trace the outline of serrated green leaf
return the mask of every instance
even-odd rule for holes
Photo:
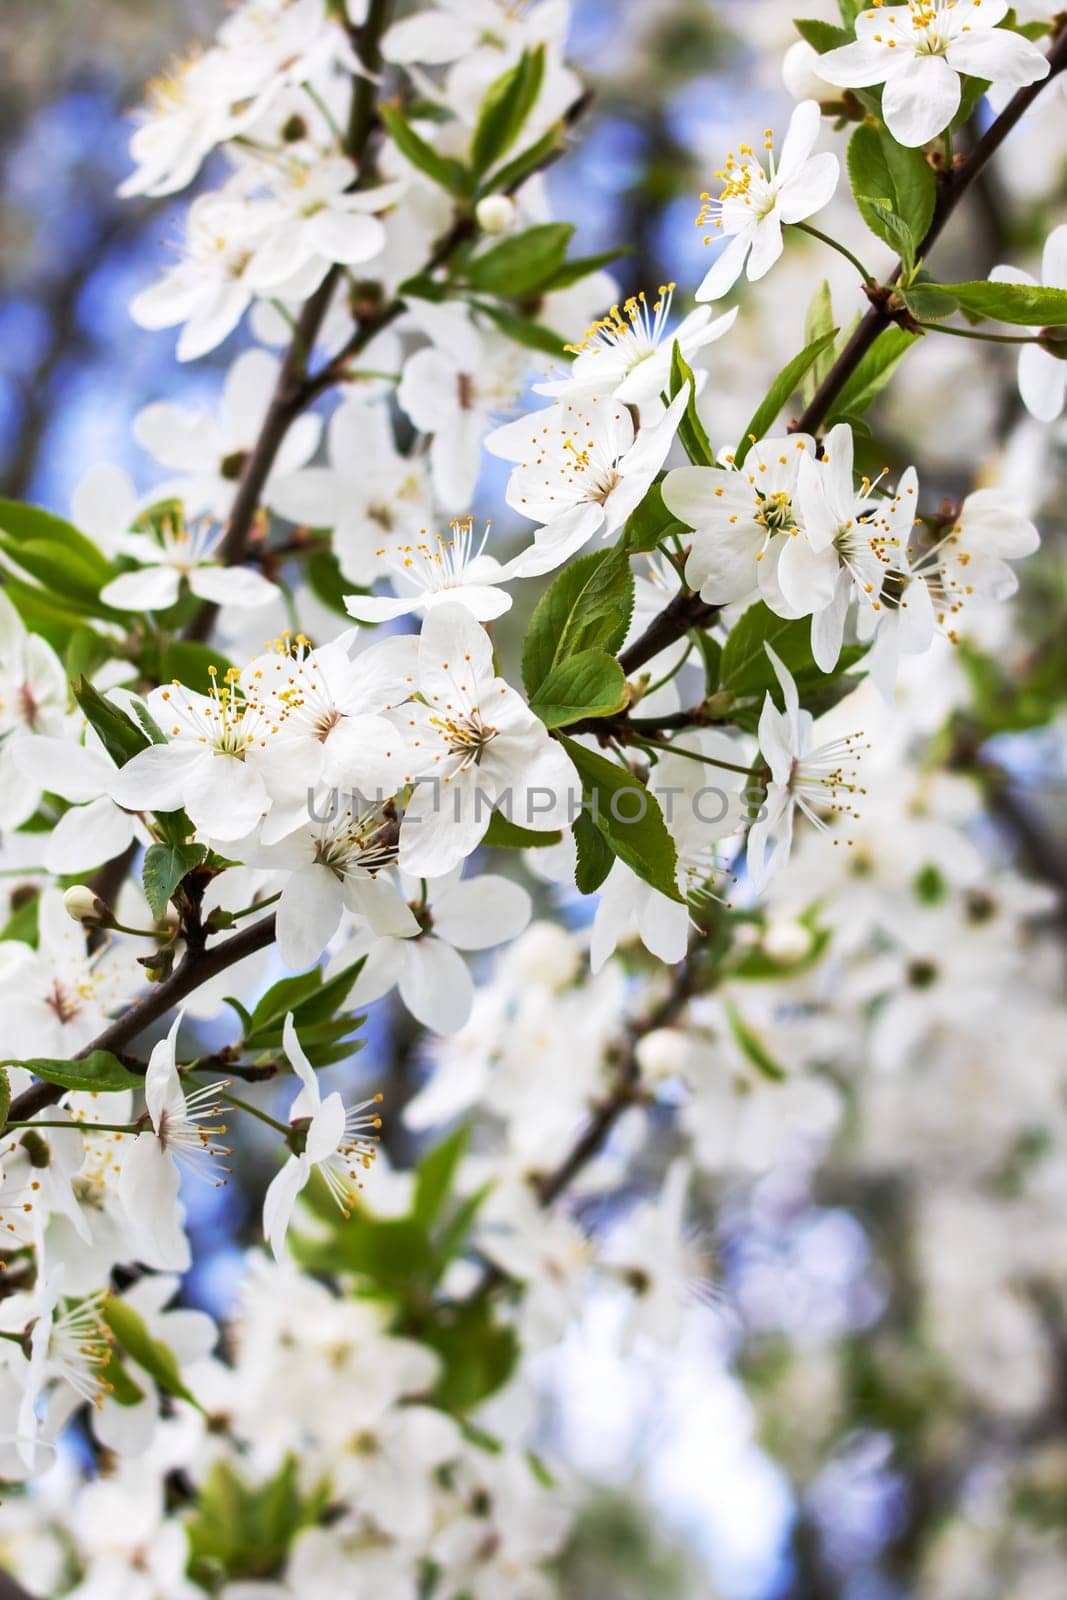
[[[622,645],[629,627],[634,601],[634,583],[626,551],[620,549],[588,553],[574,560],[560,572],[535,608],[525,639],[522,666],[523,683],[532,701],[554,666],[569,657],[596,647],[612,656]]]
[[[142,883],[146,899],[153,916],[157,920],[162,918],[172,895],[186,874],[202,863],[207,855],[206,847],[199,844],[157,844],[150,845],[145,854],[142,870]]]
[[[506,298],[522,297],[540,291],[563,264],[568,246],[575,230],[572,224],[546,222],[506,237],[468,262],[466,268],[467,280],[476,291]]]
[[[530,708],[549,729],[563,727],[587,717],[605,717],[622,710],[627,702],[626,677],[617,660],[598,647],[580,652],[554,664],[531,700]]]
[[[741,467],[753,443],[767,436],[782,409],[801,383],[808,371],[823,352],[832,346],[837,330],[833,328],[812,342],[786,365],[777,376],[749,423],[734,454],[735,465]]]
[[[898,288],[898,292],[912,315],[921,320],[937,320],[950,316],[959,309],[958,301],[940,285],[930,281],[920,279],[906,288]]]
[[[875,235],[897,249],[909,270],[932,221],[936,199],[936,180],[933,170],[921,150],[899,145],[885,129],[866,123],[857,128],[850,141],[847,158],[850,181],[858,207],[867,225]]]
[[[120,766],[149,745],[151,741],[145,732],[127,715],[98,692],[88,679],[82,678],[73,688],[74,697],[87,719],[98,735],[111,758]]]
[[[943,290],[953,296],[963,311],[975,317],[994,319],[1014,325],[1040,328],[1067,326],[1067,290],[1013,283],[977,281],[942,285]]]
[[[800,35],[821,54],[848,44],[854,41],[854,33],[852,29],[843,27],[818,19],[794,19],[794,26]]]
[[[607,841],[588,813],[583,812],[576,821],[572,829],[576,846],[576,886],[581,893],[587,895],[595,893],[606,879],[614,863],[615,856]]]
[[[833,419],[858,418],[870,405],[888,382],[899,362],[921,335],[912,334],[899,327],[891,327],[882,332],[863,358],[839,394],[833,408]]]
[[[407,161],[451,194],[458,197],[466,194],[469,186],[469,176],[465,167],[455,159],[440,155],[411,125],[397,106],[381,102],[379,108],[381,117],[391,138]]]
[[[564,736],[560,736],[560,742],[571,758],[582,779],[586,804],[591,810],[594,821],[614,854],[642,878],[672,900],[681,901],[676,882],[677,851],[655,797],[627,770]]]
[[[480,177],[501,159],[515,143],[540,93],[545,67],[545,47],[541,45],[532,51],[524,51],[515,66],[506,71],[491,84],[482,100],[471,144],[470,163],[473,175]]]
[[[143,1077],[131,1072],[113,1055],[107,1051],[95,1050],[84,1056],[68,1060],[41,1058],[6,1061],[5,1066],[17,1065],[43,1080],[71,1090],[104,1093],[144,1087]]]

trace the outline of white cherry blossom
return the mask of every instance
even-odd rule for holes
[[[180,509],[162,516],[150,533],[129,532],[118,536],[118,551],[141,563],[138,571],[125,573],[110,581],[100,592],[104,603],[123,610],[146,611],[166,610],[180,599],[183,582],[198,599],[221,605],[255,608],[269,604],[279,597],[278,587],[250,567],[224,565],[216,560],[225,530],[204,520],[188,524]]]
[[[1053,422],[1061,415],[1067,395],[1067,361],[1035,344],[1026,344],[1020,351],[1018,370],[1019,391],[1028,411],[1040,422]],[[1062,224],[1049,234],[1044,247],[1040,283],[1046,287],[1067,290],[1067,224]],[[1008,265],[999,265],[990,275],[991,281],[1035,286],[1038,282],[1030,274]],[[1043,330],[1033,327],[1029,332],[1036,337]]]

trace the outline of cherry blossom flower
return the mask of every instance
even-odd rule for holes
[[[226,1181],[225,1159],[232,1152],[219,1141],[227,1131],[222,1121],[221,1085],[214,1081],[185,1094],[176,1060],[176,1040],[185,1013],[179,1013],[165,1038],[153,1045],[145,1077],[145,1105],[151,1128],[137,1134],[123,1153],[119,1189],[135,1257],[161,1270],[185,1272],[191,1259],[178,1197],[182,1168],[217,1187]]]
[[[540,524],[533,544],[510,564],[510,572],[530,577],[555,569],[600,532],[605,538],[615,535],[646,494],[668,455],[691,392],[686,382],[658,422],[635,431],[632,416],[625,404],[596,395],[583,400],[564,401],[495,430],[485,442],[490,452],[518,463],[509,479],[506,502],[521,514]]]
[[[323,1100],[315,1071],[299,1042],[291,1012],[283,1024],[283,1049],[302,1086],[290,1106],[290,1127],[301,1136],[299,1154],[294,1151],[269,1186],[264,1199],[263,1229],[276,1258],[280,1260],[296,1199],[317,1169],[344,1215],[348,1215],[356,1193],[362,1185],[362,1175],[374,1160],[380,1117],[376,1109],[383,1099],[380,1094],[347,1109],[336,1091]]]
[[[425,619],[419,643],[417,684],[420,698],[397,713],[398,723],[411,745],[414,774],[420,779],[405,808],[400,837],[400,867],[412,876],[437,877],[449,872],[478,846],[488,827],[492,811],[498,804],[512,820],[537,832],[557,829],[572,815],[580,790],[573,764],[519,695],[494,673],[492,641],[464,607],[451,603],[433,608]]]
[[[280,368],[280,361],[260,349],[243,352],[229,368],[216,415],[162,401],[141,409],[134,421],[134,434],[139,444],[164,468],[180,475],[155,488],[154,500],[179,499],[190,517],[205,515],[224,521],[229,515],[239,479],[259,435]],[[294,420],[280,447],[260,497],[270,505],[273,484],[304,467],[317,449],[322,427],[321,417],[307,412]]]
[[[208,153],[218,144],[244,131],[259,113],[259,107],[248,94],[260,75],[248,59],[216,48],[177,61],[147,85],[147,104],[137,115],[137,126],[130,140],[130,154],[137,166],[119,188],[120,196],[162,196],[182,189],[194,179]]]
[[[26,737],[36,735],[59,736],[65,728],[68,698],[67,678],[61,662],[45,639],[34,633],[29,633],[8,597],[0,591],[0,825],[14,829],[34,814],[42,791],[17,760],[18,745]]]
[[[398,591],[397,596],[350,595],[345,597],[346,610],[359,622],[382,622],[415,612],[424,614],[437,605],[451,601],[464,606],[476,620],[485,622],[499,617],[511,607],[512,599],[498,587],[513,575],[513,563],[502,565],[484,550],[492,524],[487,523],[480,540],[475,543],[473,518],[453,520],[450,539],[421,530],[415,543],[394,541],[377,549],[376,558],[386,568]]]
[[[854,761],[862,735],[849,735],[816,745],[813,714],[801,708],[794,678],[769,645],[765,646],[783,694],[784,710],[779,712],[770,693],[765,698],[758,729],[760,751],[770,767],[770,775],[762,817],[753,824],[748,835],[748,867],[757,891],[765,887],[771,870],[780,868],[788,859],[791,848],[795,813],[798,809],[818,827],[826,826],[819,812],[826,809],[853,814],[856,798],[864,792],[859,786]]]
[[[697,306],[674,330],[669,326],[675,283],[661,285],[650,310],[643,290],[592,323],[579,343],[567,346],[576,358],[566,379],[535,385],[535,391],[559,399],[598,393],[625,403],[643,407],[654,406],[668,385],[675,343],[689,366],[699,352],[726,335],[739,314],[736,307],[712,322],[711,309]]]
[[[721,195],[714,199],[705,193],[697,226],[709,223],[730,241],[709,270],[696,293],[698,301],[715,301],[729,292],[746,266],[749,282],[765,277],[784,249],[782,225],[804,221],[827,205],[835,192],[839,176],[839,160],[831,153],[811,154],[819,132],[821,113],[817,100],[801,101],[793,112],[779,162],[774,161],[772,132],[766,131],[763,145],[768,154],[767,170],[748,145],[741,145],[739,155],[730,154],[718,177],[724,185]],[[705,242],[711,243],[716,235],[712,233]]]
[[[214,560],[225,530],[204,521],[188,525],[180,510],[161,517],[153,533],[124,533],[117,539],[119,551],[141,562],[140,570],[119,575],[100,590],[103,602],[123,610],[148,611],[164,610],[175,604],[181,595],[183,582],[198,599],[217,604],[253,608],[269,604],[279,597],[279,588],[250,567],[226,566]]]
[[[797,434],[782,438],[769,438],[752,445],[741,469],[688,466],[669,472],[663,484],[663,499],[669,509],[695,532],[686,566],[686,580],[708,603],[723,605],[745,599],[757,589],[773,610],[782,605],[777,573],[778,562],[797,524],[796,496],[802,456],[814,454],[814,441],[806,434]]]
[[[1053,422],[1060,416],[1067,396],[1067,361],[1035,344],[1026,344],[1021,349],[1018,367],[1019,390],[1028,411],[1040,422]],[[1043,254],[1041,282],[1045,287],[1067,290],[1067,224],[1061,224],[1047,237]],[[1036,286],[1038,281],[1022,270],[1001,264],[990,275],[991,281]],[[1033,327],[1030,334],[1037,336],[1043,330]]]
[[[42,862],[49,872],[62,875],[97,866],[122,854],[136,837],[147,843],[147,835],[135,819],[114,804],[110,794],[117,768],[91,727],[82,746],[56,736],[34,735],[20,740],[14,750],[15,760],[29,781],[73,804],[50,830],[42,852]]]
[[[956,115],[962,95],[960,74],[986,80],[998,87],[1020,88],[1045,78],[1051,68],[1041,49],[1022,35],[998,26],[1009,13],[1008,0],[908,0],[907,5],[873,5],[856,16],[856,41],[819,56],[817,71],[823,79],[842,88],[886,84],[881,108],[889,131],[900,144],[912,147],[924,145],[944,130]]]
[[[344,945],[333,965],[350,962],[362,953],[367,957],[350,994],[350,1003],[360,1007],[380,998],[396,986],[402,1001],[413,1017],[436,1033],[447,1036],[466,1026],[475,997],[471,973],[458,951],[483,951],[517,938],[526,927],[531,915],[530,895],[520,885],[493,873],[461,880],[461,866],[451,872],[428,882],[421,893],[418,880],[402,875],[401,884],[412,921],[413,938],[405,932],[384,936],[388,930],[373,925]]]

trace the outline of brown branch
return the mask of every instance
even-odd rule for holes
[[[272,915],[243,929],[221,943],[204,950],[188,950],[171,976],[151,989],[71,1059],[80,1060],[95,1050],[114,1052],[126,1046],[143,1031],[203,984],[244,958],[269,946],[275,938],[275,917]],[[42,1108],[56,1103],[67,1091],[61,1086],[41,1080],[12,1100],[8,1121],[30,1120]]]

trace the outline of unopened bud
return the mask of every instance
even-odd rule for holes
[[[504,194],[488,195],[478,202],[475,213],[477,222],[483,232],[493,235],[503,234],[510,230],[515,219],[516,209],[514,201]]]
[[[113,914],[110,907],[86,885],[74,885],[65,891],[63,901],[66,912],[73,920],[84,925],[97,926],[111,922]]]
[[[653,1081],[683,1075],[690,1058],[690,1048],[686,1035],[679,1030],[668,1028],[659,1028],[648,1033],[639,1040],[636,1047],[636,1057],[643,1076]]]
[[[785,964],[791,964],[801,961],[809,954],[812,944],[812,935],[809,929],[797,921],[778,920],[771,922],[764,932],[762,943],[764,952],[771,960]]]
[[[799,39],[786,52],[782,65],[782,78],[787,91],[798,101],[813,99],[823,102],[840,97],[840,92],[819,76],[818,69],[819,54],[807,40]]]

